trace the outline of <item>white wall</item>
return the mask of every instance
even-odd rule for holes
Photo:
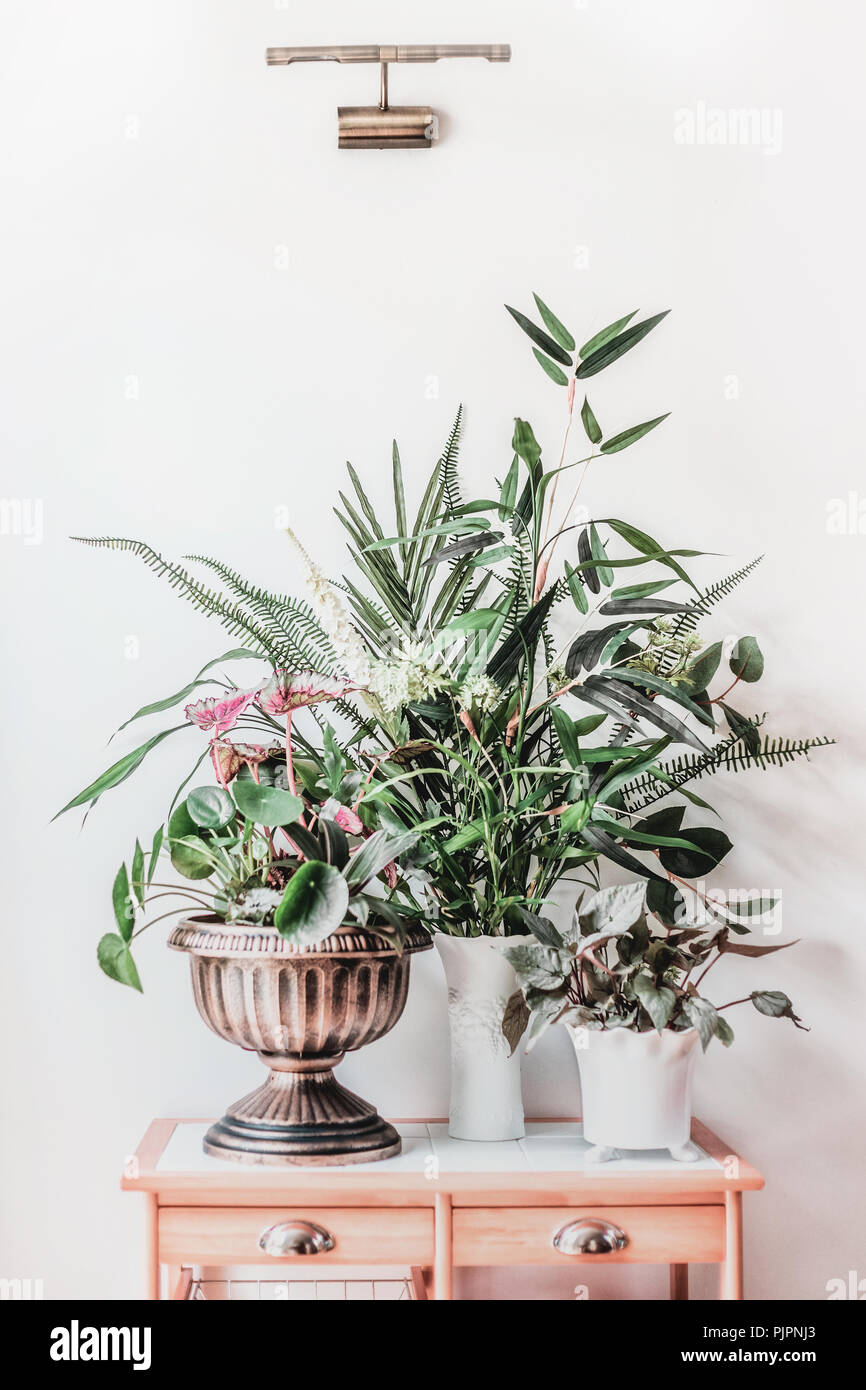
[[[110,984],[94,967],[94,943],[109,923],[109,882],[137,832],[151,833],[186,762],[180,742],[98,807],[82,833],[74,817],[49,826],[51,813],[108,762],[105,738],[134,708],[175,688],[229,643],[129,558],[85,551],[66,540],[76,533],[141,536],[174,555],[203,548],[275,586],[295,583],[274,508],[288,504],[297,529],[332,571],[341,564],[341,533],[329,509],[348,457],[384,497],[392,434],[414,480],[433,462],[459,399],[466,401],[465,477],[478,490],[507,465],[512,416],[529,417],[550,453],[560,441],[562,406],[501,304],[529,305],[535,288],[584,335],[633,308],[675,310],[651,340],[593,385],[591,400],[608,429],[671,409],[671,420],[641,445],[597,468],[586,497],[596,514],[625,516],[668,541],[725,554],[695,567],[708,577],[766,550],[764,567],[718,615],[719,632],[756,632],[769,666],[756,701],[781,733],[834,732],[841,745],[788,772],[753,773],[713,789],[738,845],[718,881],[783,889],[785,934],[804,938],[792,952],[729,975],[788,990],[812,1032],[740,1012],[734,1049],[711,1048],[697,1079],[697,1111],[767,1173],[767,1191],[747,1200],[749,1296],[823,1298],[826,1281],[862,1267],[862,825],[857,825],[863,535],[827,533],[827,502],[862,486],[862,14],[853,4],[771,0],[568,0],[302,5],[110,0],[5,2],[0,40],[0,134],[4,200],[3,496],[42,503],[43,536],[0,536],[6,595],[4,713],[3,1276],[43,1277],[47,1296],[136,1296],[142,1288],[141,1211],[117,1190],[121,1163],[153,1114],[212,1115],[258,1078],[260,1063],[212,1037],[195,1014],[182,961],[164,951],[159,928],[142,948],[143,999]],[[392,101],[429,102],[444,112],[442,143],[429,153],[337,153],[335,106],[374,100],[375,70],[335,66],[266,70],[267,43],[511,41],[511,67],[464,62],[392,71]],[[445,998],[437,959],[417,961],[409,1007],[397,1032],[344,1064],[343,1075],[391,1113],[442,1113],[447,1106]],[[782,112],[782,149],[676,144],[675,112],[699,105]],[[561,1036],[539,1050],[526,1069],[531,1113],[575,1108],[576,1067]],[[569,1296],[571,1272],[500,1281],[505,1297]],[[636,1269],[591,1288],[662,1296],[662,1273]]]

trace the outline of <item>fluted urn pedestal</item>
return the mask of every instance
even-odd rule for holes
[[[412,953],[431,948],[430,935],[421,927],[410,928],[401,955],[388,939],[355,927],[342,927],[314,947],[298,947],[284,940],[274,928],[225,923],[216,918],[189,918],[172,929],[168,946],[189,954],[194,997],[202,1018],[219,1036],[257,1053],[270,1072],[266,1082],[232,1106],[205,1134],[204,1152],[239,1162],[261,1164],[343,1165],[384,1159],[400,1152],[401,1142],[396,1130],[378,1115],[375,1107],[338,1083],[332,1071],[347,1050],[356,1050],[387,1033],[398,1022],[406,1002]]]

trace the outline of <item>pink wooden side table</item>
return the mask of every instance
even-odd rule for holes
[[[410,1268],[416,1297],[451,1300],[454,1269],[473,1266],[560,1266],[570,1262],[668,1264],[671,1299],[687,1299],[689,1263],[718,1263],[721,1299],[743,1299],[742,1194],[764,1187],[762,1175],[698,1121],[691,1134],[702,1153],[697,1163],[681,1164],[660,1153],[634,1155],[601,1166],[583,1163],[588,1147],[577,1120],[529,1121],[524,1140],[484,1144],[450,1140],[444,1121],[394,1121],[403,1137],[403,1154],[390,1160],[341,1168],[243,1166],[203,1155],[200,1143],[208,1121],[155,1119],[123,1172],[122,1188],[145,1194],[148,1213],[148,1297],[160,1298],[161,1268],[166,1271],[167,1297],[187,1298],[196,1266],[266,1266],[284,1280],[292,1269],[300,1280],[336,1266],[402,1266]]]

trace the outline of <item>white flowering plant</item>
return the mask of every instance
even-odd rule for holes
[[[597,892],[604,864],[655,885],[654,896],[703,879],[732,848],[717,825],[682,825],[687,813],[712,811],[690,784],[713,773],[781,765],[830,740],[767,737],[762,713],[742,710],[738,696],[761,678],[765,659],[753,635],[709,642],[697,628],[758,563],[758,559],[705,586],[683,564],[702,552],[661,542],[631,523],[586,510],[580,494],[594,461],[610,461],[661,425],[665,415],[605,434],[586,396],[578,409],[578,386],[614,364],[662,321],[663,313],[635,323],[633,313],[596,332],[581,348],[559,318],[536,296],[541,325],[510,308],[548,379],[564,390],[565,428],[557,463],[547,468],[532,426],[517,418],[502,472],[485,497],[465,497],[457,470],[462,408],[409,521],[403,466],[395,442],[391,462],[394,522],[387,532],[355,469],[336,512],[347,533],[350,566],[340,579],[330,579],[289,533],[305,581],[306,599],[260,589],[221,562],[201,555],[189,561],[219,582],[217,589],[139,541],[93,538],[88,544],[132,551],[198,609],[219,621],[244,646],[209,664],[180,692],[139,711],[135,719],[162,713],[204,687],[231,701],[238,686],[215,671],[228,660],[257,658],[275,672],[329,689],[327,711],[311,700],[286,735],[288,783],[302,800],[301,817],[349,818],[361,848],[369,836],[384,833],[402,848],[385,891],[396,912],[414,915],[441,931],[459,935],[545,933],[544,915],[557,882],[573,878]],[[64,808],[87,805],[135,771],[147,754],[183,724],[158,732],[107,770]],[[256,692],[230,727],[273,733],[280,717]],[[214,733],[210,756],[227,785],[244,765],[224,731]],[[577,420],[583,445],[570,449]]]

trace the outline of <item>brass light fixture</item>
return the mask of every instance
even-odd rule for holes
[[[469,45],[420,45],[386,46],[362,45],[267,48],[266,59],[268,66],[286,66],[295,62],[332,60],[341,63],[378,63],[380,67],[380,97],[378,106],[362,107],[338,107],[338,148],[343,149],[428,149],[436,135],[436,116],[429,106],[390,106],[388,96],[388,70],[391,63],[431,63],[443,58],[480,57],[492,62],[509,62],[511,55],[510,45]]]

